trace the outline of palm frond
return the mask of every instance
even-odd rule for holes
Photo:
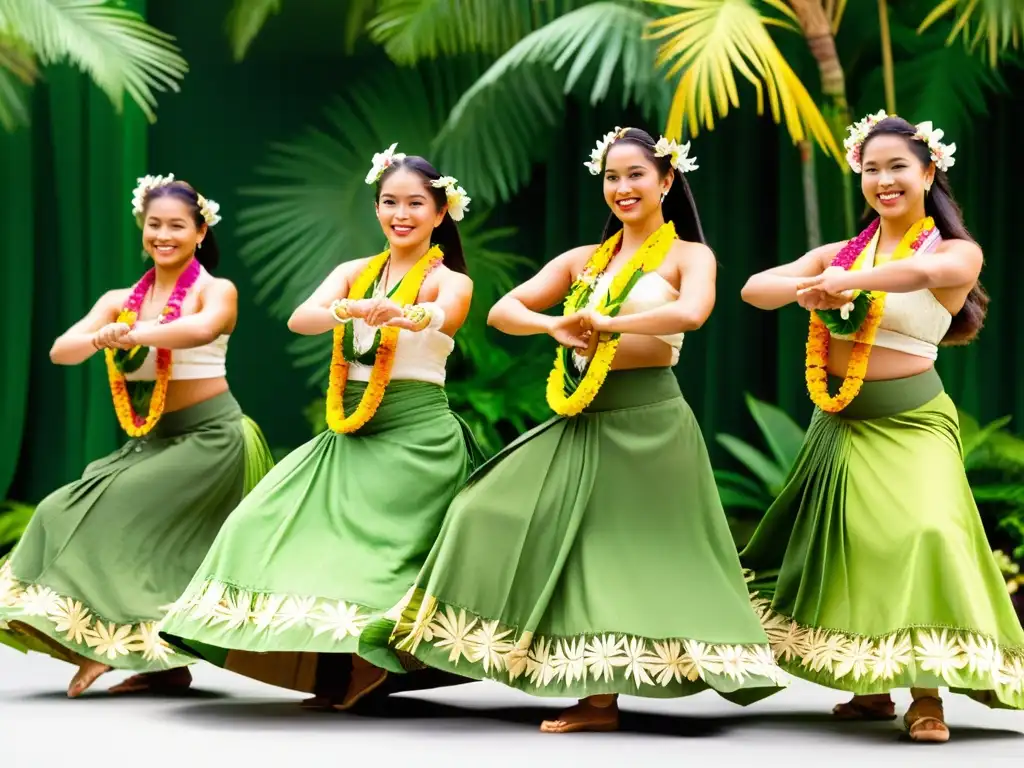
[[[0,12],[8,22],[8,32],[24,40],[44,65],[67,60],[87,73],[120,110],[125,92],[137,103],[149,120],[155,120],[156,91],[179,90],[179,83],[187,71],[187,65],[169,36],[147,24],[139,15],[126,9],[110,7],[102,0],[0,0]]]
[[[647,2],[679,8],[681,12],[653,22],[648,33],[651,39],[663,40],[656,62],[659,67],[671,63],[665,76],[671,78],[682,72],[673,100],[666,135],[677,137],[682,136],[684,119],[691,134],[696,135],[702,123],[707,130],[713,130],[716,114],[721,119],[740,104],[736,73],[751,84],[757,93],[757,112],[763,115],[766,95],[773,121],[785,124],[794,142],[811,137],[842,165],[843,157],[825,118],[769,34],[768,26],[789,26],[785,21],[761,14],[753,0],[647,0]],[[762,0],[781,12],[784,8],[780,0]]]
[[[655,48],[641,37],[650,17],[635,6],[606,1],[593,3],[566,14],[526,36],[499,58],[458,101],[435,145],[446,168],[471,184],[480,200],[489,204],[510,198],[529,178],[533,163],[545,156],[552,127],[561,122],[566,95],[578,90],[588,93],[591,104],[602,101],[615,92],[624,106],[631,101],[660,120],[666,115],[671,92],[654,67]]]
[[[249,47],[270,17],[281,10],[281,0],[235,0],[227,19],[227,31],[235,61],[240,61],[244,58]]]
[[[369,22],[374,16],[379,4],[379,0],[349,0],[345,9],[346,13],[344,32],[344,49],[347,54],[353,54],[358,41],[367,30]]]
[[[987,99],[994,94],[1007,92],[1007,86],[1001,75],[963,46],[943,46],[945,30],[937,27],[920,37],[914,29],[894,19],[891,28],[894,48],[902,53],[894,65],[896,91],[900,114],[913,122],[929,120],[942,127],[948,137],[964,137],[976,124],[978,118],[987,114]],[[863,77],[863,90],[867,93],[880,93],[882,86],[882,69],[878,68]]]
[[[972,51],[980,45],[984,44],[989,65],[995,67],[1000,56],[1009,48],[1018,49],[1024,34],[1024,2],[1020,0],[940,0],[920,25],[918,31],[923,32],[949,13],[956,12],[956,20],[946,40],[947,46],[960,36]]]
[[[504,0],[498,3],[492,0],[380,0],[380,11],[367,26],[372,41],[384,46],[386,52],[396,63],[408,65],[420,60],[469,53],[501,54],[530,32],[568,11],[587,4],[590,0]]]
[[[28,103],[25,97],[25,86],[16,80],[8,70],[0,68],[0,124],[6,131],[14,131],[17,127],[29,124],[30,116]]]

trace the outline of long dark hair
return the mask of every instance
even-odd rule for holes
[[[976,242],[964,224],[961,210],[953,196],[947,174],[943,170],[936,168],[933,185],[925,197],[925,213],[934,219],[937,228],[944,239],[957,239]],[[983,326],[989,302],[989,298],[979,280],[971,289],[962,308],[952,319],[951,325],[941,342],[943,346],[965,345],[974,340]],[[861,148],[862,159],[868,144],[875,136],[892,135],[903,137],[914,154],[926,169],[932,164],[931,153],[925,141],[915,137],[918,129],[903,118],[892,116],[882,120],[870,131]],[[880,215],[870,208],[867,218],[869,222]]]
[[[199,201],[199,195],[193,187],[184,181],[177,180],[168,184],[157,187],[146,193],[143,205],[143,212],[147,211],[150,203],[154,200],[163,197],[171,197],[182,201],[188,205],[197,229],[207,225],[206,221],[201,212]],[[218,267],[220,256],[219,249],[212,227],[207,226],[207,231],[202,243],[202,247],[196,249],[196,258],[205,269],[211,273]]]
[[[415,172],[424,178],[427,191],[432,197],[439,211],[447,205],[446,189],[432,186],[430,182],[440,179],[441,175],[427,160],[420,156],[407,156],[394,162],[385,169],[376,185],[376,201],[379,202],[384,181],[392,174],[401,168]],[[457,226],[447,210],[442,220],[432,233],[430,243],[440,246],[444,256],[444,265],[453,271],[466,274],[467,267],[461,239]]]
[[[675,177],[669,192],[662,203],[662,211],[666,222],[671,221],[674,225],[679,239],[706,244],[697,208],[690,188],[683,174],[675,173]],[[670,157],[657,157],[654,152],[656,142],[647,132],[637,128],[628,128],[612,144],[628,143],[640,147],[649,161],[653,164],[662,179],[673,171]],[[607,220],[601,239],[603,243],[622,228],[622,222],[612,213]],[[606,153],[601,170],[603,175],[607,158]]]

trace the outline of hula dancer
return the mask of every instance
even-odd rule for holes
[[[456,223],[463,218],[469,199],[453,177],[442,177],[424,158],[396,153],[394,145],[376,156],[366,182],[376,186],[376,214],[390,247],[378,256],[350,261],[336,268],[289,320],[289,329],[309,336],[331,332],[334,342],[327,399],[327,430],[286,457],[237,509],[160,630],[165,637],[228,669],[280,686],[317,694],[306,706],[347,709],[384,682],[387,673],[354,654],[362,628],[398,602],[421,567],[440,528],[446,508],[478,460],[479,452],[466,426],[450,410],[444,387],[447,360],[470,307],[472,288]]]
[[[434,667],[477,679],[491,679],[535,695],[578,698],[580,703],[541,725],[544,732],[605,731],[618,727],[617,694],[680,698],[709,688],[742,703],[776,691],[785,675],[775,666],[766,636],[752,609],[700,430],[673,373],[685,332],[701,328],[715,304],[716,259],[706,245],[684,173],[697,168],[685,147],[630,127],[608,133],[593,152],[587,168],[603,178],[605,200],[612,211],[601,244],[578,247],[559,256],[493,307],[489,323],[512,335],[549,333],[559,344],[546,396],[557,416],[523,436],[477,472],[451,506],[439,539],[390,630],[392,647]],[[540,314],[557,303],[565,303],[561,318]]]
[[[989,547],[965,472],[956,410],[933,367],[939,346],[969,344],[982,326],[988,299],[978,282],[983,254],[964,226],[946,177],[955,150],[929,122],[916,126],[881,111],[851,126],[846,145],[851,168],[862,177],[862,192],[872,210],[870,226],[849,242],[826,245],[790,263],[751,277],[742,298],[761,309],[774,309],[795,301],[811,311],[807,355],[807,385],[816,409],[802,450],[785,486],[740,558],[754,573],[755,600],[781,666],[803,678],[856,694],[833,711],[843,720],[896,719],[890,690],[910,687],[913,701],[903,721],[914,741],[943,742],[949,738],[938,687],[969,693],[993,706],[1024,707],[1024,635]]]
[[[56,340],[49,355],[55,364],[76,366],[100,351],[105,355],[115,411],[121,427],[131,439],[122,449],[87,466],[81,479],[55,491],[41,502],[23,538],[0,569],[0,639],[18,649],[43,652],[79,666],[67,693],[78,697],[103,673],[113,668],[141,672],[111,689],[115,693],[188,688],[192,677],[185,666],[195,660],[161,642],[154,625],[189,582],[227,516],[271,466],[269,451],[257,426],[245,417],[228,388],[225,365],[228,338],[237,321],[237,291],[231,282],[210,276],[218,261],[218,251],[211,227],[220,221],[217,204],[171,176],[140,178],[132,209],[142,228],[142,245],[155,264],[132,289],[111,290],[78,322]]]

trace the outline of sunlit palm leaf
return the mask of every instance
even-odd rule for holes
[[[1024,0],[939,0],[934,8],[920,25],[919,31],[923,32],[944,16],[955,10],[957,19],[947,39],[947,44],[962,36],[973,51],[980,44],[984,44],[990,66],[995,67],[1000,55],[1009,48],[1019,48],[1024,32]]]
[[[495,62],[459,100],[437,142],[439,155],[454,174],[471,182],[480,200],[491,203],[510,198],[529,178],[532,164],[545,155],[552,128],[562,120],[566,93],[587,91],[591,103],[601,102],[614,92],[624,105],[632,101],[660,121],[666,115],[671,91],[654,68],[655,47],[641,38],[650,17],[634,6],[611,2],[597,2],[566,14],[521,40]]]
[[[150,120],[155,120],[155,91],[179,90],[179,82],[187,71],[187,65],[169,36],[148,25],[134,12],[106,5],[103,0],[0,0],[0,14],[6,17],[11,32],[25,41],[44,65],[66,59],[87,73],[120,109],[125,91],[135,101]]]
[[[235,61],[242,61],[249,47],[270,16],[279,12],[281,8],[281,0],[236,0],[227,18],[227,30]]]
[[[507,50],[525,35],[566,12],[587,4],[590,0],[502,0],[498,3],[492,0],[380,0],[380,11],[368,26],[372,41],[383,44],[389,56],[399,64],[411,64],[421,59],[475,52],[497,55]]]
[[[684,118],[691,134],[696,135],[702,123],[708,130],[713,129],[715,117],[724,118],[730,109],[740,106],[736,72],[756,89],[758,113],[763,113],[766,95],[773,119],[779,124],[783,119],[794,142],[811,137],[841,164],[844,160],[835,139],[816,103],[787,62],[768,32],[768,25],[787,26],[784,22],[761,14],[754,0],[647,0],[652,3],[680,8],[681,12],[652,23],[649,34],[652,39],[665,40],[658,51],[657,66],[671,64],[666,75],[671,78],[681,72],[668,121],[667,134],[676,137],[682,135]],[[763,0],[764,4],[783,12],[792,13],[778,0]]]
[[[831,26],[833,35],[837,33],[841,25],[847,6],[847,0],[826,0],[826,11],[831,21]]]
[[[25,97],[25,86],[14,78],[9,71],[0,68],[0,124],[5,130],[12,131],[19,126],[26,125],[30,118],[28,103]]]
[[[938,28],[922,37],[911,28],[894,20],[891,26],[894,47],[906,56],[894,64],[898,112],[913,122],[930,121],[943,128],[949,140],[964,137],[987,111],[987,98],[994,93],[1006,92],[1007,88],[999,72],[988,67],[985,62],[962,46],[945,47],[942,43],[944,32]],[[862,90],[866,93],[880,93],[882,89],[882,69],[878,68],[864,77]],[[865,111],[873,111],[878,106],[866,105]]]
[[[266,183],[241,190],[256,202],[239,213],[243,259],[256,267],[257,301],[273,298],[270,308],[275,316],[285,318],[338,263],[380,252],[387,245],[373,212],[373,190],[363,182],[374,153],[397,141],[403,153],[429,155],[429,142],[442,124],[448,107],[472,76],[472,72],[443,85],[434,78],[410,70],[401,72],[388,68],[363,81],[327,110],[327,129],[309,129],[294,140],[274,145],[270,158],[258,171]],[[486,230],[483,212],[475,205],[459,228],[475,285],[474,316],[458,339],[466,351],[473,352],[474,334],[482,332],[484,315],[495,299],[512,286],[514,268],[526,261],[496,248],[494,242],[511,234],[511,230]],[[299,366],[312,368],[311,380],[322,381],[330,349],[324,338],[300,338],[291,346]],[[475,189],[465,184],[475,198]]]

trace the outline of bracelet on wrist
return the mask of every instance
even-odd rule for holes
[[[422,330],[430,324],[431,314],[427,309],[419,305],[408,305],[403,310],[403,315],[406,320],[415,325],[415,330]]]
[[[333,301],[330,306],[330,310],[335,319],[340,323],[342,323],[352,319],[351,310],[352,300],[346,298]]]

